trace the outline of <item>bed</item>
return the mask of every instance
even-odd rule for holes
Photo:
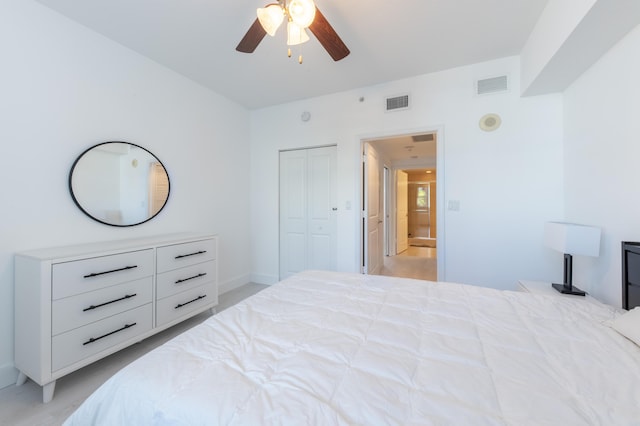
[[[355,425],[421,425],[640,425],[640,346],[611,327],[625,311],[581,298],[547,296],[450,283],[322,271],[307,271],[289,278],[212,317],[125,367],[90,396],[64,424],[69,425],[258,425],[262,424]]]

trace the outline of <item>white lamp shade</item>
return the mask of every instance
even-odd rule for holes
[[[567,254],[588,256],[595,257],[599,256],[599,252],[601,235],[601,230],[597,227],[561,222],[546,222],[544,232],[544,241],[546,246],[563,253]]]
[[[257,16],[259,21],[263,28],[270,36],[274,36],[277,30],[282,23],[284,16],[284,11],[280,5],[276,3],[267,5],[265,8],[257,8]]]
[[[315,18],[316,8],[313,0],[291,0],[288,5],[288,9],[289,15],[293,21],[295,23],[301,27],[305,28],[309,27]]]
[[[306,33],[305,29],[290,21],[287,26],[287,45],[291,46],[301,44],[310,40]]]

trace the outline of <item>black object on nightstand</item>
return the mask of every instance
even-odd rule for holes
[[[587,293],[572,285],[572,255],[565,253],[564,256],[564,273],[563,284],[552,284],[553,288],[560,292],[564,294],[569,294],[574,295],[585,296]]]

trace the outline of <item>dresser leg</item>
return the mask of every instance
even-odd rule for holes
[[[55,381],[48,383],[43,386],[43,403],[47,403],[51,401],[53,397],[54,392],[56,383],[56,381]]]
[[[18,377],[16,381],[16,386],[20,386],[24,384],[26,382],[27,378],[26,374],[21,371],[19,371],[19,373]]]

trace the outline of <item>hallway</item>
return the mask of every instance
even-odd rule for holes
[[[433,281],[437,281],[437,272],[436,247],[423,247],[409,246],[408,249],[395,256],[384,256],[384,265],[379,275],[402,277],[419,279]]]

